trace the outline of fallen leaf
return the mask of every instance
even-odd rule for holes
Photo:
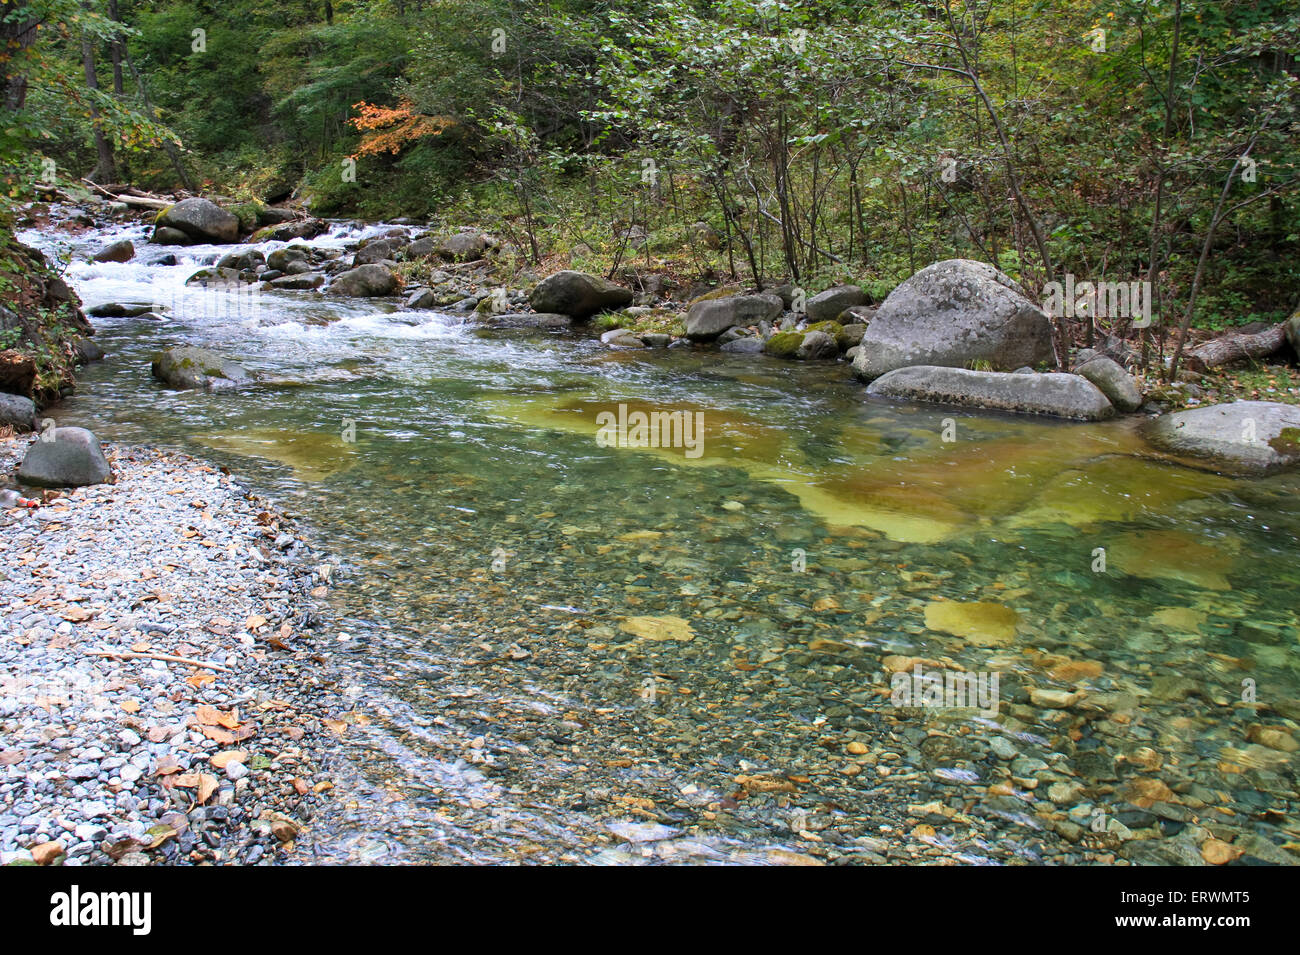
[[[242,763],[248,763],[248,753],[244,750],[227,750],[218,753],[211,757],[210,764],[217,769],[224,769],[228,763],[234,761]]]

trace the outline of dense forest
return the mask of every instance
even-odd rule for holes
[[[2,0],[0,167],[10,199],[33,198],[44,183],[89,181],[211,193],[251,205],[297,199],[320,216],[409,217],[498,229],[534,266],[558,251],[580,250],[605,269],[636,261],[763,284],[787,280],[814,288],[849,278],[879,296],[932,260],[960,255],[994,263],[1032,289],[1067,273],[1152,282],[1157,336],[1186,323],[1208,330],[1284,318],[1296,301],[1299,10],[1287,0],[1195,0],[895,2],[564,0],[537,5],[506,0],[209,3],[190,0]]]

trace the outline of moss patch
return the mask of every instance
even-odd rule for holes
[[[789,332],[779,332],[770,337],[765,344],[764,349],[767,354],[781,358],[790,359],[795,358],[804,338],[804,333],[795,331]]]

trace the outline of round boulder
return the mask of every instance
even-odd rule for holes
[[[814,296],[806,301],[806,312],[808,321],[817,322],[837,319],[844,310],[853,307],[866,305],[867,299],[865,293],[857,285],[843,285],[828,289]]]
[[[26,484],[47,487],[71,487],[98,484],[109,481],[111,470],[95,435],[84,428],[60,427],[49,433],[52,440],[43,435],[29,447],[17,473],[18,480]]]
[[[24,433],[33,431],[37,429],[36,409],[34,404],[30,398],[19,395],[0,392],[0,426],[10,426],[15,432]]]
[[[1124,368],[1112,359],[1099,355],[1080,364],[1076,369],[1077,374],[1089,380],[1101,390],[1119,411],[1127,413],[1135,411],[1142,403],[1142,394],[1135,379],[1126,372]]]
[[[765,293],[750,295],[733,295],[715,298],[703,298],[695,301],[688,310],[685,320],[686,335],[694,341],[710,341],[732,327],[753,325],[763,321],[772,321],[780,315],[784,307],[782,299],[776,294]]]
[[[158,229],[167,228],[178,230],[193,241],[212,243],[232,243],[238,240],[240,223],[238,217],[207,199],[196,197],[183,200],[162,211],[155,221]]]
[[[986,362],[995,370],[1008,370],[1053,359],[1050,321],[1040,307],[1025,297],[1009,277],[988,264],[966,259],[953,259],[932,264],[897,286],[879,308],[863,336],[859,353],[854,362],[854,375],[868,382],[896,369],[919,365],[962,367],[975,361]]]
[[[123,239],[108,244],[93,256],[93,261],[100,263],[112,262],[117,263],[125,263],[134,257],[135,251],[134,244],[129,240]]]
[[[386,266],[376,263],[362,265],[342,273],[335,278],[328,290],[331,294],[354,297],[377,297],[390,295],[396,292],[399,284],[398,277]]]
[[[564,270],[547,277],[537,285],[529,296],[529,303],[536,312],[565,314],[581,320],[603,310],[618,309],[631,304],[633,296],[631,291],[597,276],[572,270]]]

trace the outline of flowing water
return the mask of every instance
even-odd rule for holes
[[[1296,477],[1234,480],[1150,459],[1129,420],[1084,426],[869,400],[844,365],[807,365],[701,351],[610,351],[586,336],[485,329],[454,315],[295,291],[247,297],[184,287],[184,278],[228,249],[149,247],[139,227],[23,236],[48,251],[74,245],[69,277],[86,303],[159,302],[171,320],[95,319],[107,361],[84,369],[78,394],[52,410],[59,423],[90,426],[102,439],[177,447],[222,462],[305,521],[341,566],[330,652],[350,706],[338,812],[321,820],[316,849],[328,861],[785,860],[815,844],[844,859],[875,857],[908,838],[908,805],[936,800],[984,821],[983,837],[918,836],[961,862],[1076,859],[1085,848],[1052,836],[1052,818],[1088,823],[1099,811],[1172,838],[1187,825],[1279,846],[1298,840],[1294,755],[1260,726],[1294,731],[1300,687],[1296,647],[1300,538]],[[888,674],[906,657],[1001,677],[998,713],[893,708]],[[236,394],[175,393],[149,380],[149,356],[161,346],[211,346],[271,382]],[[628,410],[700,412],[700,449],[607,447],[596,440],[598,413]],[[141,250],[130,264],[86,264],[86,253],[125,235]],[[1012,763],[1012,782],[989,747],[998,738],[1048,766]],[[341,246],[379,230],[341,224],[313,244]],[[1051,689],[1085,694],[1068,710],[1028,694]],[[1030,792],[1035,776],[1067,786],[1065,798]]]

